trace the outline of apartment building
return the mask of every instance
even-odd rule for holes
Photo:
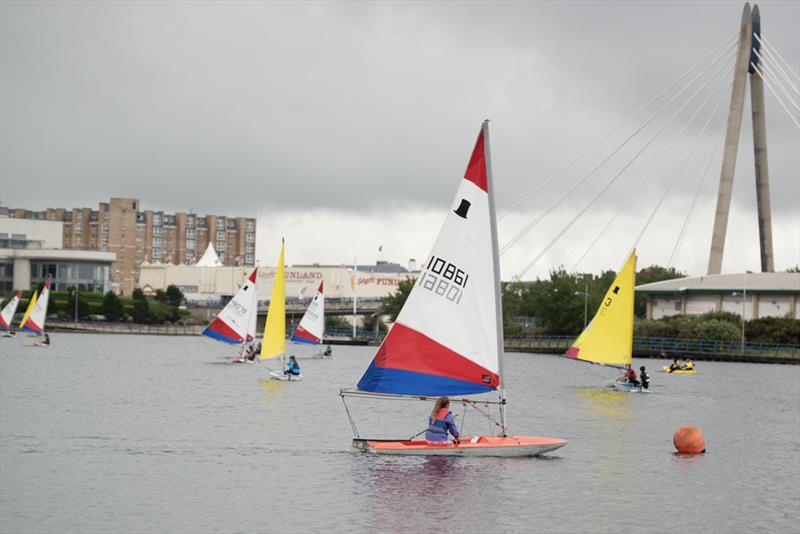
[[[63,222],[63,249],[115,252],[116,257],[111,270],[111,287],[124,294],[130,294],[138,284],[142,264],[158,264],[193,265],[201,256],[210,241],[225,266],[251,266],[255,264],[256,219],[252,218],[212,215],[202,216],[192,213],[181,212],[170,214],[162,211],[142,210],[138,198],[113,198],[108,202],[100,202],[97,211],[90,208],[49,208],[43,211],[1,208],[8,217]]]

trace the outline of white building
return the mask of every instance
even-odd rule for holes
[[[235,293],[252,271],[252,267],[207,267],[160,264],[143,264],[140,273],[140,287],[146,292],[165,290],[170,284],[179,287],[190,302],[212,301]],[[312,298],[320,283],[324,282],[326,299],[352,299],[354,294],[352,268],[345,265],[338,266],[324,265],[303,265],[286,267],[285,272],[287,300],[306,300]],[[355,286],[358,299],[381,299],[394,292],[401,281],[419,274],[408,271],[399,265],[383,263],[375,266],[358,266],[355,282]],[[268,300],[271,294],[276,272],[276,267],[260,267],[258,274],[258,300]]]
[[[800,320],[800,273],[743,273],[739,274],[722,274],[669,280],[636,286],[636,292],[647,296],[646,318],[656,319],[679,314],[699,315],[710,312],[727,311],[742,315],[747,320],[764,317],[791,317]]]

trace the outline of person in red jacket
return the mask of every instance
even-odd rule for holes
[[[627,364],[624,369],[622,374],[618,380],[620,382],[630,383],[635,386],[640,386],[640,383],[637,377],[636,371],[632,368],[630,364]]]

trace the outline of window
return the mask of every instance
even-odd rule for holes
[[[83,219],[83,212],[81,211],[77,211],[76,214],[76,220],[78,221],[82,221]]]
[[[253,245],[249,244],[247,246],[246,244],[245,251],[247,253],[252,253],[254,252],[254,248]]]
[[[225,239],[225,232],[223,231],[217,231],[216,234],[216,238],[218,242],[220,241],[224,241]]]
[[[162,239],[157,237],[155,238],[153,238],[153,247],[160,247],[162,243]]]
[[[160,226],[161,224],[161,214],[153,214],[153,225],[156,226]]]
[[[196,230],[193,228],[187,228],[186,235],[187,238],[194,238],[196,235]]]
[[[246,231],[249,232],[254,232],[255,230],[255,221],[253,220],[248,220],[246,223]]]
[[[194,228],[195,224],[195,220],[194,217],[191,216],[186,218],[186,224],[187,228]]]
[[[237,228],[235,219],[228,219],[227,224],[228,229],[232,230],[236,230]]]
[[[152,255],[154,260],[155,259],[160,259],[161,255],[161,249],[157,248],[153,248]]]
[[[248,265],[253,265],[254,263],[254,255],[252,254],[246,254],[245,259],[245,263]]]
[[[153,236],[158,236],[162,235],[162,227],[158,226],[153,226],[152,232]]]
[[[225,250],[225,242],[223,241],[217,241],[216,246],[216,250],[219,252],[224,252]]]
[[[225,228],[225,219],[223,218],[218,218],[216,224],[216,228],[219,230],[224,230]]]
[[[255,241],[255,234],[253,233],[247,233],[246,236],[246,242],[249,243],[254,243]]]

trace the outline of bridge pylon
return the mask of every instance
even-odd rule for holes
[[[743,10],[727,126],[722,164],[708,268],[708,274],[719,274],[721,270],[731,201],[733,180],[742,121],[747,80],[750,79],[756,190],[758,213],[761,268],[762,272],[774,272],[774,265],[772,234],[771,207],[769,189],[765,112],[763,82],[751,64],[757,65],[759,60],[755,52],[760,49],[760,42],[753,35],[760,37],[761,28],[760,13],[756,4],[751,11],[750,4],[746,3]]]

